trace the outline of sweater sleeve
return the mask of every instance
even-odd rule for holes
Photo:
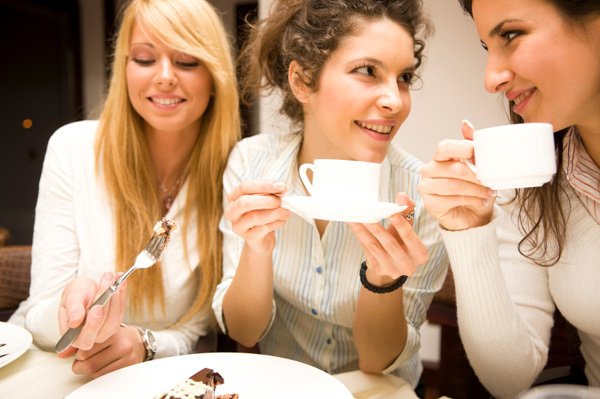
[[[533,263],[518,252],[518,244],[522,236],[519,231],[512,216],[512,206],[495,206],[493,221],[485,226],[462,231],[453,232],[442,230],[442,234],[449,256],[455,280],[458,319],[461,338],[471,364],[482,383],[497,398],[510,398],[527,389],[533,382],[546,363],[550,333],[553,322],[554,305],[550,294],[546,269]]]
[[[60,337],[58,325],[58,309],[61,294],[67,283],[77,276],[79,250],[75,228],[73,201],[72,171],[68,153],[64,148],[66,144],[66,136],[59,130],[50,139],[44,162],[40,181],[33,237],[30,297],[21,305],[19,311],[23,313],[25,326],[32,334],[34,343],[42,349],[51,350]]]

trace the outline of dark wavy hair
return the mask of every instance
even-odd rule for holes
[[[414,42],[415,68],[421,66],[425,44],[424,40],[433,30],[430,21],[423,14],[421,0],[390,0],[386,1],[366,0],[280,0],[274,2],[268,17],[250,26],[248,43],[242,52],[239,60],[242,71],[242,96],[246,101],[251,100],[256,93],[269,93],[276,89],[280,89],[283,97],[280,113],[287,115],[295,124],[301,125],[304,116],[302,106],[293,94],[288,82],[288,70],[292,61],[296,61],[306,73],[303,79],[307,87],[314,92],[318,89],[318,81],[324,65],[346,36],[354,34],[365,21],[374,21],[386,18],[399,24],[409,32]]]
[[[566,220],[571,206],[568,202],[564,210],[560,203],[561,194],[565,194],[563,186],[564,182],[561,172],[563,164],[563,141],[569,127],[555,133],[554,138],[557,163],[557,174],[551,181],[540,187],[517,190],[515,199],[518,205],[519,219],[519,227],[524,235],[523,239],[519,242],[519,252],[539,265],[544,266],[554,266],[560,259],[564,249],[566,233]],[[579,25],[590,16],[596,16],[600,14],[600,0],[543,0],[554,6],[567,23],[575,27]],[[511,123],[524,123],[522,117],[513,112],[514,101],[508,103]],[[472,8],[472,0],[459,0],[464,11],[473,17]],[[567,196],[562,196],[568,201]]]

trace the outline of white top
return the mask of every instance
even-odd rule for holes
[[[24,301],[9,321],[24,326],[32,333],[35,344],[46,350],[52,350],[59,339],[58,310],[61,294],[66,285],[76,276],[85,276],[99,282],[104,272],[115,272],[114,218],[108,195],[95,170],[94,141],[98,121],[83,121],[69,124],[57,130],[50,139],[44,162],[40,183],[33,237],[30,297]],[[165,290],[165,315],[157,305],[154,314],[156,321],[152,322],[148,313],[141,320],[131,319],[127,311],[123,323],[142,326],[154,330],[157,341],[158,349],[156,358],[193,352],[199,336],[206,334],[213,322],[212,313],[208,308],[177,328],[171,327],[190,307],[194,299],[198,284],[191,270],[197,268],[199,256],[196,247],[196,227],[193,223],[188,229],[189,250],[190,268],[185,259],[181,232],[174,232],[162,259]],[[187,187],[186,182],[166,216],[182,228],[183,208]]]
[[[277,244],[273,254],[274,280],[274,297],[272,321],[259,345],[262,353],[301,361],[333,374],[359,369],[357,352],[352,335],[353,317],[360,289],[359,268],[365,256],[358,240],[345,222],[329,222],[321,238],[314,220],[293,214],[283,227],[275,231]],[[410,277],[403,287],[404,310],[408,325],[407,343],[403,352],[384,373],[393,372],[416,387],[422,369],[418,353],[420,346],[419,328],[426,319],[426,312],[435,292],[441,288],[447,272],[448,261],[435,220],[425,212],[422,199],[417,191],[421,162],[392,144],[382,165],[379,198],[381,202],[395,202],[396,193],[402,191],[414,200],[416,217],[414,227],[415,231],[428,248],[429,260]],[[241,182],[252,179],[278,179],[288,186],[288,195],[306,195],[298,174],[297,156],[302,138],[301,134],[261,134],[241,141],[233,150],[224,177],[224,189],[226,194]],[[225,330],[222,313],[223,298],[235,275],[243,245],[243,239],[232,232],[230,223],[223,217],[221,226],[224,236],[224,278],[217,288],[213,303],[213,307],[221,328]],[[387,227],[389,219],[383,222]]]
[[[555,305],[569,322],[578,329],[582,343],[581,350],[586,362],[586,374],[591,386],[600,386],[600,253],[600,225],[591,217],[572,188],[568,184],[564,186],[572,209],[567,215],[567,230],[566,245],[559,263],[551,267],[540,267],[519,254],[517,246],[522,237],[511,217],[515,204],[495,207],[493,220],[486,226],[457,232],[443,231],[443,236],[450,258],[455,280],[460,334],[469,359],[480,380],[495,397],[504,398],[513,397],[531,385],[546,363]]]

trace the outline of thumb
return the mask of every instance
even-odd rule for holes
[[[465,139],[472,140],[473,138],[473,133],[475,129],[471,123],[467,120],[463,120],[462,123],[462,134]]]

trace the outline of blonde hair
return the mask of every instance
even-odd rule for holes
[[[126,78],[126,68],[132,28],[137,21],[143,23],[144,28],[162,42],[176,51],[188,54],[202,60],[211,74],[214,94],[202,118],[199,134],[184,173],[189,181],[184,211],[184,225],[197,221],[197,243],[187,243],[185,225],[182,229],[184,249],[187,258],[189,244],[198,246],[200,266],[196,269],[199,287],[194,304],[179,322],[184,322],[210,302],[216,286],[221,279],[222,239],[218,226],[222,213],[222,177],[230,151],[240,138],[239,102],[232,54],[220,16],[210,4],[203,0],[133,0],[126,7],[114,49],[112,75],[105,105],[101,115],[96,150],[99,175],[103,178],[112,201],[115,218],[116,271],[124,271],[132,264],[137,254],[150,237],[154,223],[161,217],[154,167],[150,157],[142,120],[129,101]],[[128,279],[128,299],[133,315],[140,315],[146,306],[153,318],[154,305],[159,304],[164,312],[164,291],[162,277],[162,266],[158,264],[152,268],[139,270]]]

